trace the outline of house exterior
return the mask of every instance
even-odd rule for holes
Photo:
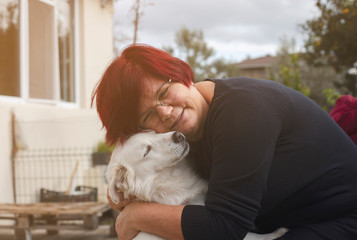
[[[42,148],[57,148],[75,146],[94,146],[99,140],[103,139],[103,132],[100,121],[95,110],[91,106],[91,95],[93,88],[108,64],[113,58],[113,36],[112,25],[113,5],[112,1],[98,0],[1,0],[0,7],[0,157],[0,202],[14,203],[14,189],[13,160],[12,153],[21,149]]]
[[[261,57],[252,59],[248,58],[237,64],[237,66],[239,69],[242,76],[250,77],[255,78],[262,79],[266,79],[269,77],[268,74],[268,70],[272,65],[275,59],[276,58],[270,55],[268,55]]]

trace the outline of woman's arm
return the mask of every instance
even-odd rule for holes
[[[184,239],[181,228],[181,219],[182,211],[185,205],[166,205],[155,203],[134,202],[127,205],[117,218],[116,223],[116,229],[118,236],[120,240],[128,240],[133,238],[137,235],[139,231],[149,232],[160,236],[166,239]]]

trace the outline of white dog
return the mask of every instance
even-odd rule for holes
[[[109,187],[109,195],[114,203],[119,203],[117,191],[123,192],[125,199],[132,195],[137,201],[154,202],[171,205],[190,204],[195,204],[204,205],[204,201],[207,188],[207,182],[197,176],[187,162],[186,157],[189,151],[189,145],[183,134],[176,132],[157,134],[153,131],[145,131],[132,136],[123,144],[118,144],[113,151],[110,162],[107,169],[106,176]],[[271,239],[284,235],[285,229],[270,234],[260,235],[252,233],[248,234],[245,240],[260,240]],[[163,239],[148,233],[140,232],[134,239]]]

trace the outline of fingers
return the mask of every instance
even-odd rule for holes
[[[119,199],[120,199],[118,204],[114,203],[111,198],[109,194],[109,192],[107,189],[107,197],[108,203],[110,206],[112,208],[118,211],[122,211],[125,206],[129,204],[132,200],[133,199],[126,199],[124,198],[124,194],[122,192],[118,192],[118,195]]]
[[[133,214],[131,214],[127,212],[129,211],[125,210],[119,214],[116,219],[115,226],[116,231],[118,236],[118,239],[123,240],[130,240],[134,238],[138,233],[139,231],[135,229],[131,223],[134,221],[130,220],[132,215]]]

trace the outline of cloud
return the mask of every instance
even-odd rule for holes
[[[183,26],[193,29],[203,30],[206,40],[216,51],[218,55],[225,56],[232,59],[241,60],[248,55],[254,57],[269,54],[274,54],[279,44],[279,39],[286,35],[288,38],[294,37],[299,45],[302,45],[302,35],[299,30],[298,25],[303,23],[308,19],[312,18],[315,12],[313,0],[301,0],[297,1],[285,0],[252,0],[248,1],[226,0],[215,1],[197,0],[193,1],[189,0],[182,0],[178,1],[168,0],[142,0],[144,4],[143,15],[141,16],[138,35],[140,42],[147,43],[159,48],[163,46],[174,45],[174,41],[175,33]],[[115,5],[115,34],[127,36],[127,41],[122,41],[121,47],[131,42],[133,31],[132,21],[134,16],[134,11],[129,11],[134,1],[130,0],[120,0]]]

